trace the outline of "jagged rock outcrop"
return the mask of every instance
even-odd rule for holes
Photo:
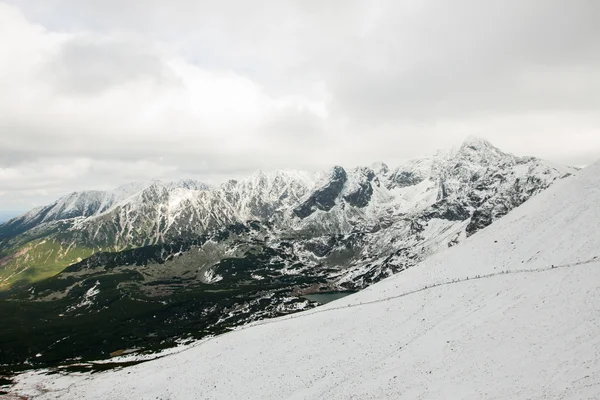
[[[367,206],[369,203],[373,194],[373,182],[376,176],[372,169],[363,167],[355,168],[354,175],[354,180],[349,185],[342,198],[350,205],[361,208]],[[374,183],[379,186],[379,181],[377,180]]]
[[[328,211],[336,204],[336,200],[340,194],[347,180],[347,173],[342,167],[336,166],[331,171],[323,182],[304,200],[301,203],[298,207],[294,208],[294,214],[300,218],[305,218],[312,214],[315,210]]]

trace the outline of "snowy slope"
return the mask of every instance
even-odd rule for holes
[[[372,286],[357,294],[307,312],[264,322],[195,345],[179,353],[119,371],[87,375],[46,376],[40,373],[28,373],[19,377],[15,393],[42,399],[104,399],[108,398],[151,399],[230,399],[234,398],[263,399],[400,399],[596,399],[600,397],[600,244],[600,163],[558,183],[459,245],[432,256],[421,264]]]

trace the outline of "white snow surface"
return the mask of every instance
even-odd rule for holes
[[[430,257],[418,265],[353,295],[306,312],[266,321],[196,344],[184,351],[126,369],[96,374],[43,375],[43,371],[29,372],[18,377],[15,393],[37,399],[571,399],[600,399],[600,233],[600,164],[596,164],[558,183],[460,244]]]

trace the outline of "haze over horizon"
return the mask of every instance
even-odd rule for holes
[[[73,0],[0,0],[0,86],[5,94],[0,102],[0,221],[72,191],[113,188],[133,180],[194,178],[209,183],[247,176],[257,169],[270,170],[284,168],[319,170],[337,164],[350,167],[380,161],[395,165],[406,159],[433,154],[437,149],[455,146],[470,134],[486,138],[503,151],[579,166],[593,163],[600,154],[600,30],[595,17],[600,14],[600,3],[585,1],[508,1],[490,4],[467,0],[447,4],[437,1],[324,1],[318,7],[302,1],[219,2],[176,0],[169,2],[108,0],[94,5]]]

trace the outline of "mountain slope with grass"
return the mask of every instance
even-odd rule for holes
[[[358,293],[306,312],[272,320],[258,322],[233,332],[187,346],[177,353],[121,370],[92,374],[60,374],[46,375],[47,371],[28,372],[18,377],[13,392],[33,399],[180,398],[349,399],[450,398],[473,399],[597,399],[600,395],[600,267],[600,166],[599,162],[556,184],[456,246],[438,253],[409,269],[373,285]]]

